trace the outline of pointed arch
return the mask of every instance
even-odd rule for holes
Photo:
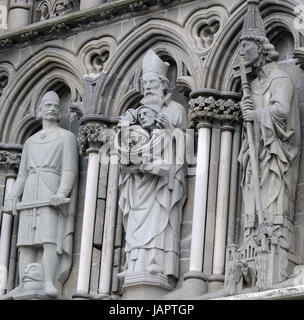
[[[77,65],[75,57],[70,53],[65,51],[52,48],[46,48],[32,56],[32,58],[20,67],[17,71],[14,79],[9,84],[0,101],[1,108],[0,115],[4,125],[0,129],[0,141],[7,143],[20,143],[23,139],[23,135],[28,135],[28,131],[31,127],[34,131],[37,126],[35,109],[36,105],[39,100],[39,96],[55,84],[56,81],[65,83],[70,89],[72,94],[76,95],[76,91],[82,96],[82,80],[83,70]]]
[[[233,77],[234,71],[235,64],[236,66],[239,49],[239,41],[243,24],[243,18],[246,12],[247,6],[247,2],[242,2],[239,6],[234,9],[231,17],[218,36],[217,39],[207,57],[204,70],[202,83],[201,87],[206,88],[210,88],[222,91],[232,91],[236,89],[236,85]],[[279,28],[283,28],[293,35],[295,46],[301,46],[303,43],[303,36],[295,29],[294,24],[295,15],[294,4],[291,0],[287,0],[283,2],[266,1],[261,3],[260,7],[266,30],[267,36],[271,40]],[[281,17],[283,13],[284,18]]]
[[[185,32],[182,28],[170,22],[158,19],[151,19],[140,27],[126,38],[118,48],[114,56],[110,58],[104,71],[107,76],[105,84],[101,89],[100,98],[94,108],[94,113],[102,113],[108,115],[115,116],[119,115],[123,107],[121,103],[126,101],[126,96],[130,96],[134,98],[134,89],[138,94],[137,100],[140,95],[140,87],[141,65],[143,57],[148,49],[152,49],[162,57],[170,57],[176,62],[177,70],[177,81],[181,76],[183,80],[177,82],[188,86],[190,91],[195,89],[199,82],[202,71],[202,65],[199,56],[192,51]]]

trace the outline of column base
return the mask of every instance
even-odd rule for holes
[[[223,290],[224,288],[224,275],[218,274],[214,274],[210,276],[209,275],[208,292],[208,293],[212,293]]]
[[[204,274],[200,272],[190,272],[185,275],[184,276],[184,282],[182,283],[182,287],[164,296],[165,299],[170,300],[180,300],[198,297],[207,293],[207,283],[206,278],[208,277]]]
[[[124,279],[123,292],[122,300],[161,300],[167,294],[171,291],[175,289],[175,281],[170,281],[167,276],[161,274],[139,273],[132,274],[127,274]]]

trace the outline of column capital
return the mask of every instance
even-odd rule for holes
[[[233,92],[222,92],[212,89],[199,89],[191,92],[190,96],[189,107],[190,107],[189,114],[189,119],[192,127],[198,128],[206,126],[203,124],[207,123],[212,124],[215,120],[221,123],[224,128],[228,127],[233,128],[233,124],[241,122],[242,118],[242,114],[240,104],[241,94]]]
[[[110,117],[102,115],[87,115],[80,119],[81,126],[79,130],[78,141],[80,155],[83,156],[87,155],[92,152],[98,153],[101,146],[105,144],[110,142],[114,138],[116,131],[116,125],[118,121],[118,118]]]
[[[21,158],[22,146],[20,145],[4,144],[0,143],[0,167],[4,167],[8,174],[12,174],[15,175],[15,174],[19,169]]]

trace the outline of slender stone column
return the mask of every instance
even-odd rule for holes
[[[104,295],[110,295],[111,286],[112,280],[113,259],[114,251],[114,246],[116,223],[117,208],[118,194],[118,187],[119,167],[117,157],[116,155],[111,155],[110,160],[107,196],[106,204],[104,233],[102,251],[101,257],[100,276],[99,286],[98,293]]]
[[[205,229],[207,202],[208,184],[209,162],[210,150],[211,128],[209,123],[200,123],[198,126],[198,151],[197,158],[196,179],[195,190],[194,205],[193,216],[192,235],[190,259],[190,272],[202,272]]]
[[[239,167],[238,158],[240,151],[240,143],[241,143],[240,139],[241,129],[239,124],[237,124],[235,130],[233,137],[232,158],[231,171],[230,188],[229,205],[228,224],[227,241],[227,245],[231,245],[237,243],[235,242],[236,234],[235,236],[236,222],[237,202],[238,198],[239,176],[238,171],[239,173]]]
[[[30,22],[30,10],[32,5],[32,1],[30,0],[11,0],[10,2],[10,6],[8,18],[8,27],[11,31],[11,29],[15,29],[23,27],[29,24]]]
[[[226,243],[227,228],[229,197],[230,176],[231,166],[232,132],[233,127],[226,126],[222,128],[221,139],[221,145],[219,169],[218,185],[217,200],[216,221],[215,238],[213,262],[213,275],[224,275]],[[209,291],[214,291],[219,290],[223,286],[224,276],[223,277],[222,281],[214,281],[210,283],[209,287]]]
[[[216,203],[218,176],[219,161],[220,151],[220,144],[221,130],[215,122],[212,132],[212,136],[210,156],[209,183],[208,181],[208,203],[207,207],[206,228],[205,240],[204,257],[203,273],[207,275],[211,275],[212,273],[213,256],[214,244],[215,225],[216,209]]]
[[[4,295],[7,291],[7,289],[12,289],[8,285],[8,277],[15,267],[16,265],[16,261],[10,261],[11,254],[14,250],[16,253],[16,241],[12,241],[12,234],[14,221],[19,219],[11,215],[5,214],[1,214],[2,218],[1,224],[0,243],[0,296]],[[0,200],[2,203],[6,197],[7,198],[12,189],[15,182],[16,176],[20,164],[22,145],[6,145],[0,143],[0,164],[3,174],[1,180],[5,188],[4,197],[2,193]],[[17,237],[17,231],[15,227],[15,234]]]
[[[230,180],[232,145],[232,139],[234,127],[230,125],[238,121],[241,111],[238,102],[241,97],[239,94],[231,92],[221,92],[210,89],[202,89],[191,92],[190,109],[190,121],[199,128],[203,118],[214,128],[209,130],[205,138],[205,152],[200,151],[200,142],[201,132],[199,136],[197,162],[197,169],[199,173],[202,167],[206,168],[205,174],[196,176],[195,205],[194,203],[190,267],[190,272],[185,277],[186,281],[191,278],[201,278],[201,283],[200,294],[206,293],[207,289],[206,282],[208,286],[209,291],[214,291],[223,287],[224,279],[225,257],[228,213],[229,203]],[[199,291],[193,281],[188,289]],[[210,141],[213,141],[212,151],[213,153],[211,158],[211,150]],[[207,221],[209,229],[211,226],[213,230],[206,230]],[[218,129],[214,129],[219,126],[221,131],[217,136]],[[218,174],[216,173],[218,160],[219,163]],[[207,233],[210,238],[212,234],[212,239],[206,239]],[[220,148],[214,144],[220,143]],[[211,168],[214,175],[210,175]],[[200,152],[205,154],[200,156]],[[212,179],[217,179],[217,181],[212,181]],[[215,221],[211,218],[215,216]],[[203,251],[208,249],[208,253]],[[211,159],[214,163],[210,164]]]
[[[81,119],[82,126],[81,126],[78,139],[80,155],[89,155],[88,164],[86,188],[81,242],[79,268],[77,288],[77,293],[73,295],[73,299],[91,299],[92,297],[90,290],[90,277],[92,266],[92,255],[95,230],[95,219],[97,207],[100,163],[103,159],[102,156],[109,150],[110,146],[109,139],[110,135],[114,137],[113,130],[108,128],[108,124],[116,123],[119,118],[115,119],[101,115],[87,115]],[[110,165],[109,180],[109,189],[107,191],[107,202],[104,232],[104,237],[108,237],[112,229],[113,219],[114,219],[114,233],[113,238],[115,235],[115,219],[112,215],[115,210],[115,192],[117,192],[117,182],[115,187],[115,178],[116,172],[114,167]],[[108,239],[99,244],[107,243]],[[104,255],[109,256],[108,252]],[[106,259],[110,260],[111,256]],[[103,231],[98,230],[99,233]],[[104,146],[104,152],[102,148]]]
[[[16,278],[17,263],[18,257],[18,248],[16,247],[17,243],[18,232],[19,222],[19,216],[15,216],[13,219],[13,224],[11,240],[11,247],[9,261],[8,275],[8,279],[7,292],[9,292],[13,290],[15,286]]]
[[[97,189],[98,185],[99,165],[98,149],[93,148],[88,150],[89,155],[86,187],[85,200],[83,219],[83,223],[81,241],[80,257],[77,290],[78,293],[89,293],[89,286],[91,265],[92,251],[92,247],[94,231],[95,213],[96,209]]]
[[[198,128],[198,142],[196,176],[194,202],[191,246],[190,255],[190,264],[189,271],[184,277],[185,281],[183,287],[194,295],[201,295],[207,292],[207,279],[203,273],[203,264],[205,241],[205,229],[207,212],[208,190],[209,165],[210,155],[212,126],[211,122],[212,120],[211,113],[208,113],[208,108],[213,101],[207,99],[213,94],[213,90],[203,89],[194,91],[190,95],[191,99],[189,103],[190,107],[189,119],[190,119],[192,126]]]
[[[13,216],[8,214],[3,214],[1,229],[0,240],[0,296],[2,296],[6,293],[8,276],[9,259],[11,242],[11,237],[13,222]],[[7,179],[6,183],[5,198],[10,193],[12,189],[16,179],[11,177]]]

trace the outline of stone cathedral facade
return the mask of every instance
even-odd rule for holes
[[[304,160],[303,156],[304,72],[304,0],[1,0],[0,8],[0,209],[0,299],[98,299],[102,300],[197,299],[267,299],[304,298]],[[179,129],[186,137],[182,154],[187,155],[186,165],[180,166],[176,163],[161,167],[128,166],[115,151],[123,149],[117,142],[122,135],[123,120],[127,119],[147,139],[157,144],[143,119],[154,115],[159,128]],[[24,235],[27,222],[32,229],[45,234],[53,228],[57,238],[53,241],[42,235],[30,241]],[[47,126],[53,123],[46,108],[61,105],[56,128]],[[154,99],[147,99],[153,87],[162,97],[162,107],[157,108]],[[52,271],[47,262],[52,253],[54,243],[56,265]],[[44,188],[57,188],[63,191],[54,190],[51,200],[45,197]],[[242,65],[241,55],[253,60],[252,64]],[[54,272],[55,290],[47,281]],[[160,78],[155,82],[152,74],[157,74]],[[43,142],[51,142],[50,150]],[[108,161],[103,161],[104,150]]]

